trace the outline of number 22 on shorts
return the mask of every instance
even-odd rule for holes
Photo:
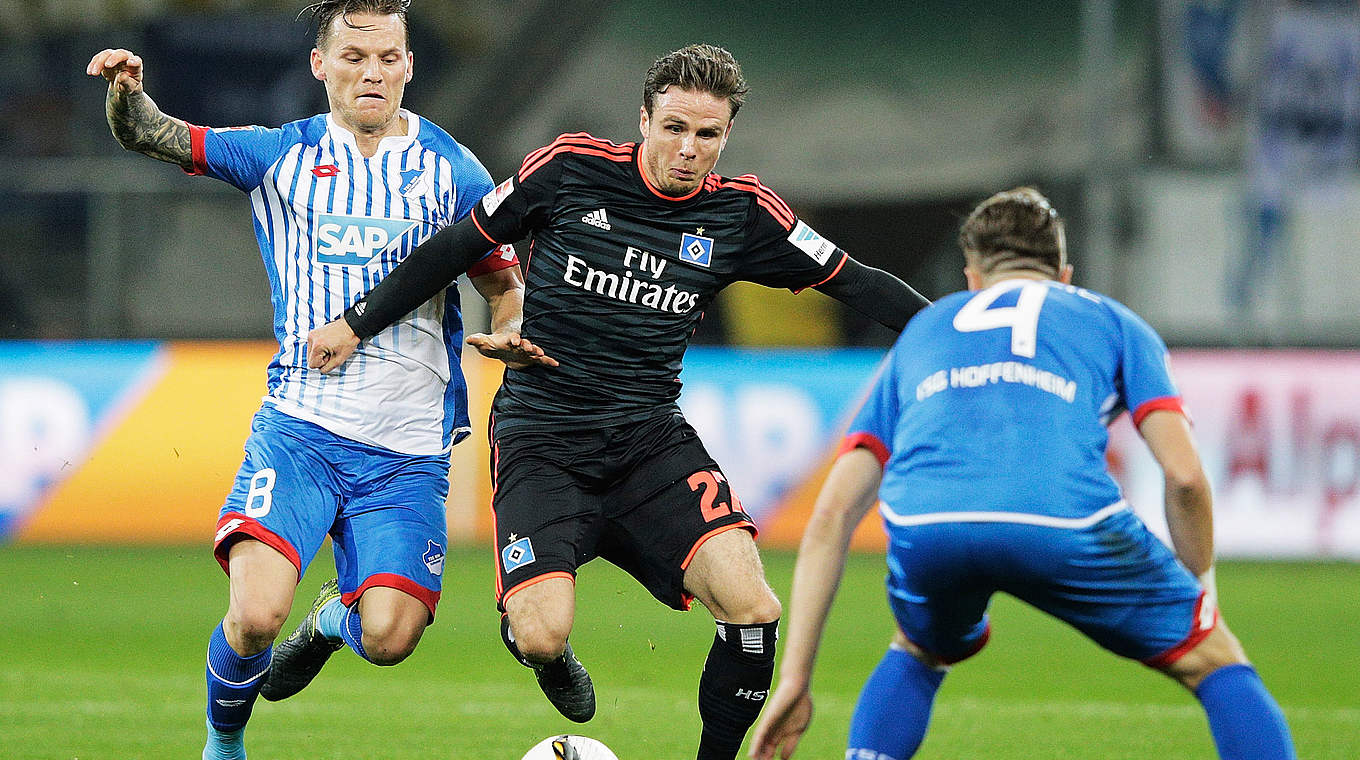
[[[717,501],[721,483],[727,481],[720,471],[698,471],[691,475],[687,481],[691,491],[702,491],[700,498],[700,509],[705,522],[710,522],[730,514],[732,511],[745,512],[736,495],[729,490],[729,494],[732,500],[732,506],[724,501]]]

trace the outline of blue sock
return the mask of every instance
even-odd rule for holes
[[[1205,711],[1219,756],[1223,760],[1296,760],[1296,752],[1282,711],[1253,668],[1245,664],[1233,664],[1215,670],[1201,682],[1195,692]]]
[[[858,760],[906,760],[915,754],[923,740],[929,723],[935,695],[946,673],[930,668],[905,651],[897,648],[889,648],[861,691],[851,723],[846,757]]]
[[[361,619],[357,608],[343,607],[343,616],[339,625],[339,635],[350,648],[361,657],[368,661],[368,657],[363,647],[362,640],[362,630]]]
[[[342,633],[345,616],[349,609],[336,597],[320,609],[317,615],[316,626],[318,631],[326,637],[333,640],[342,638]]]
[[[220,622],[211,634],[208,647],[206,672],[207,694],[207,719],[209,727],[209,741],[204,753],[205,758],[244,758],[241,736],[267,672],[272,655],[272,647],[250,657],[241,657],[227,642]],[[217,749],[210,753],[216,743]]]

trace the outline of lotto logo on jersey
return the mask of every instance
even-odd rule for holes
[[[821,236],[800,219],[787,239],[791,243],[804,252],[820,265],[825,265],[836,248],[835,244]]]
[[[394,249],[404,235],[416,227],[418,222],[405,220],[323,214],[319,216],[316,240],[316,260],[320,263],[339,265],[366,265],[375,256]]]

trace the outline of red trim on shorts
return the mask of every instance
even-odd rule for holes
[[[187,175],[195,176],[206,175],[208,169],[206,161],[205,144],[205,138],[208,128],[186,123],[191,137],[192,169],[183,169]]]
[[[575,576],[569,572],[561,571],[552,571],[539,576],[534,577],[519,583],[512,587],[499,597],[499,603],[503,606],[505,602],[509,597],[522,590],[537,583],[550,578],[561,577],[570,579],[574,586],[575,580]]]
[[[284,555],[293,565],[301,578],[301,563],[298,553],[294,547],[283,538],[263,526],[256,520],[238,512],[230,512],[221,516],[217,524],[218,535],[214,538],[214,555],[226,574],[230,576],[229,563],[229,551],[231,543],[226,540],[241,534],[260,541]],[[240,520],[241,524],[226,533],[221,533],[222,528],[232,520]]]
[[[865,432],[858,432],[846,436],[837,453],[837,457],[857,448],[863,448],[871,452],[878,460],[881,466],[885,466],[890,456],[890,452],[885,444],[875,435]]]
[[[429,589],[406,577],[390,573],[378,573],[368,577],[355,592],[342,593],[341,598],[342,603],[349,606],[355,603],[368,589],[376,587],[392,588],[407,594],[422,602],[429,612],[432,623],[440,596],[440,592]]]
[[[494,251],[472,265],[467,272],[468,278],[473,278],[488,274],[518,265],[519,261],[515,255],[513,247],[506,245],[501,245]],[[510,255],[508,259],[503,255],[508,247]]]
[[[493,553],[493,571],[495,578],[495,591],[498,602],[503,598],[503,588],[501,580],[501,567],[500,550],[498,544],[498,537],[499,533],[495,505],[498,482],[499,448],[494,439],[491,443],[491,484],[492,490],[490,498],[491,524],[491,542]],[[489,438],[494,436],[494,424],[495,416],[493,412],[490,416],[489,433]]]
[[[809,288],[816,288],[834,278],[842,269],[849,257],[843,250],[841,259],[832,273],[822,280],[814,284],[800,288],[795,289],[791,289],[793,293],[797,294]]]
[[[1170,396],[1153,399],[1143,403],[1131,415],[1136,428],[1151,412],[1160,410],[1176,412],[1189,418],[1183,406],[1182,398],[1178,396]]]
[[[748,517],[746,522],[733,523],[717,527],[701,536],[693,545],[679,567],[683,570],[687,570],[699,548],[708,540],[717,535],[735,528],[746,529],[754,538],[758,537],[758,530]]]
[[[989,621],[981,636],[975,644],[965,653],[956,657],[946,657],[930,650],[907,637],[914,646],[938,660],[944,665],[952,665],[961,662],[974,656],[980,652],[990,640],[991,632],[991,626]]]
[[[1202,614],[1207,595],[1205,591],[1201,591],[1192,615],[1192,628],[1189,634],[1183,641],[1169,649],[1153,657],[1142,660],[1143,664],[1159,669],[1173,664],[1203,641],[1216,627],[1220,619],[1219,609],[1215,608],[1211,620],[1207,626],[1203,625]]]

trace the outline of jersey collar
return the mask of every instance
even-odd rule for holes
[[[637,173],[646,189],[654,196],[665,201],[680,202],[692,199],[704,189],[708,180],[708,176],[690,193],[684,196],[670,196],[663,193],[651,183],[641,162],[644,141],[639,141],[635,150],[634,165]]]
[[[390,151],[403,151],[414,142],[418,136],[420,124],[419,117],[404,108],[399,110],[397,116],[406,120],[407,127],[406,134],[385,137],[380,141],[375,155]],[[353,132],[336,121],[332,113],[326,113],[327,130],[333,139],[348,146],[358,154],[357,140]]]

